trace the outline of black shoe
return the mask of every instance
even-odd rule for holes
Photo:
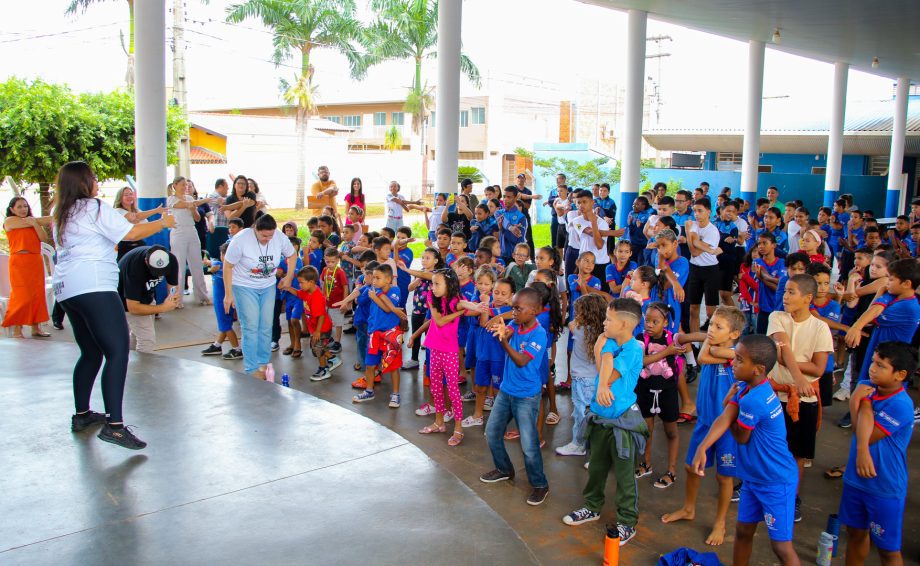
[[[734,485],[732,495],[730,501],[733,502],[739,502],[741,495],[741,490],[743,483],[740,481]]]
[[[534,506],[538,506],[544,502],[549,492],[549,487],[541,487],[539,488],[534,488],[530,495],[526,501],[528,505]]]
[[[801,505],[801,499],[797,496],[795,500],[794,517],[794,522],[797,523],[802,520]]]
[[[688,385],[694,382],[698,378],[699,374],[699,366],[687,366],[686,371],[686,381]]]
[[[201,351],[201,354],[205,356],[211,356],[222,355],[223,353],[222,347],[212,343],[205,349]]]
[[[339,342],[333,341],[329,344],[328,348],[329,352],[333,354],[337,354],[341,353],[342,349],[342,345]]]
[[[133,450],[139,450],[146,447],[147,443],[142,441],[131,432],[128,427],[123,427],[119,429],[113,429],[110,425],[106,424],[97,436],[101,440],[115,444]]]
[[[58,330],[64,330],[64,327],[62,322],[53,321],[52,324],[53,327]]]
[[[492,471],[482,474],[479,479],[485,483],[494,483],[507,480],[512,480],[514,477],[514,472],[506,473],[501,471],[497,469],[492,470]]]
[[[231,349],[221,357],[225,360],[234,360],[241,359],[243,356],[242,350],[237,348],[235,349]]]
[[[105,424],[106,420],[105,415],[91,411],[86,412],[88,413],[78,414],[74,414],[72,417],[72,432],[80,432],[96,424]]]
[[[349,334],[351,335],[356,334],[357,329],[353,326],[349,328],[343,330],[343,334]]]
[[[841,428],[848,429],[852,427],[851,416],[849,412],[837,421],[837,426]]]

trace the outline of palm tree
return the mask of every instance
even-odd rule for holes
[[[414,77],[404,105],[404,110],[412,114],[412,132],[421,136],[422,170],[422,188],[427,187],[427,148],[424,141],[425,125],[429,116],[433,100],[432,91],[422,79],[422,62],[426,59],[436,58],[438,11],[438,0],[371,0],[370,5],[377,17],[364,34],[363,42],[368,51],[367,55],[361,59],[360,75],[370,66],[387,60],[408,59],[414,61]],[[479,70],[466,54],[461,54],[460,63],[462,73],[478,87],[480,80]]]
[[[135,0],[126,0],[129,10],[129,32],[128,45],[125,50],[127,55],[127,67],[125,79],[128,88],[133,90],[134,84],[135,36],[134,32],[135,27],[134,4]],[[64,14],[72,16],[80,12],[85,12],[90,5],[102,0],[71,0]]]
[[[295,206],[298,210],[303,208],[306,182],[306,141],[309,117],[316,109],[316,87],[313,83],[314,69],[310,61],[312,50],[316,48],[334,49],[344,54],[348,60],[353,76],[357,78],[361,74],[363,66],[360,54],[353,43],[361,34],[361,25],[355,17],[356,6],[354,0],[248,0],[242,3],[231,5],[227,10],[227,22],[238,23],[248,19],[256,19],[272,31],[274,50],[272,58],[277,66],[295,54],[299,55],[299,71],[290,84],[282,80],[285,101],[297,107],[296,122],[298,138],[297,179]]]

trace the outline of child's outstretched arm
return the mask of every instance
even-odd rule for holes
[[[697,332],[695,333],[682,333],[677,335],[677,339],[680,344],[695,343],[702,343],[706,341],[707,337],[707,332]]]
[[[846,334],[845,339],[846,345],[854,349],[859,343],[862,336],[862,331],[868,324],[876,319],[884,310],[885,306],[880,304],[872,304],[849,329]]]
[[[418,340],[422,334],[426,332],[429,328],[431,323],[431,319],[428,319],[421,325],[419,329],[414,332],[410,337],[407,344],[410,347],[412,347],[415,340]]]

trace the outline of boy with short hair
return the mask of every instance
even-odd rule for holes
[[[329,317],[334,328],[334,339],[330,346],[330,350],[335,356],[330,362],[330,371],[342,364],[339,355],[342,348],[341,344],[342,328],[345,322],[345,318],[340,308],[333,306],[343,300],[348,291],[348,281],[344,270],[340,265],[340,252],[335,248],[326,248],[324,254],[325,266],[320,275],[321,285],[327,301]]]
[[[445,259],[445,263],[448,267],[452,267],[457,260],[463,257],[472,257],[471,254],[466,253],[467,245],[467,239],[465,233],[461,231],[456,231],[451,234],[449,248],[450,251]]]
[[[213,343],[200,353],[205,356],[222,355],[222,359],[229,360],[242,359],[242,352],[236,334],[233,329],[233,324],[236,312],[232,307],[229,312],[224,310],[223,303],[225,292],[222,269],[223,259],[229,246],[229,241],[220,246],[220,261],[211,259],[209,272],[212,276],[212,301],[217,321],[218,334]],[[231,349],[226,353],[222,353],[222,343],[227,339],[231,345]]]
[[[325,295],[318,285],[320,274],[313,266],[305,266],[296,274],[301,288],[286,287],[284,290],[296,296],[303,301],[307,332],[310,336],[310,344],[312,353],[319,360],[318,369],[309,377],[313,381],[319,381],[331,378],[331,371],[327,365],[330,355],[328,346],[332,340],[332,323],[328,315]]]
[[[568,525],[578,525],[599,519],[604,502],[607,479],[612,466],[616,480],[617,528],[621,547],[635,536],[638,519],[638,489],[635,471],[637,456],[644,452],[648,429],[637,404],[636,388],[643,365],[643,346],[633,337],[642,315],[641,305],[631,299],[621,298],[612,300],[608,307],[603,336],[599,338],[595,346],[595,359],[599,360],[595,400],[591,404],[587,413],[587,426],[586,433],[591,450],[588,466],[589,477],[583,492],[585,505],[564,517],[563,522]]]
[[[870,541],[875,543],[882,564],[903,564],[900,549],[902,541],[902,529],[908,485],[907,450],[912,434],[914,405],[903,386],[904,382],[917,368],[916,349],[904,342],[887,341],[879,343],[872,356],[868,372],[869,381],[860,381],[850,401],[856,433],[852,441],[845,473],[839,513],[840,522],[847,526],[848,541],[846,551],[847,565],[865,564],[870,550]]]
[[[324,258],[324,248],[325,236],[323,232],[319,230],[312,230],[308,243],[306,262],[320,273],[323,269],[325,265]]]
[[[785,265],[785,272],[780,278],[776,286],[775,299],[776,310],[783,310],[782,299],[787,284],[790,278],[796,275],[805,274],[810,261],[808,255],[802,252],[792,252],[784,259]]]
[[[519,243],[514,248],[512,257],[513,261],[506,271],[505,276],[511,278],[515,285],[515,290],[518,291],[524,288],[530,273],[536,269],[536,265],[529,261],[530,255],[530,247],[525,243]]]
[[[714,313],[698,358],[701,368],[696,404],[698,418],[691,437],[686,459],[687,482],[683,508],[661,517],[663,523],[694,519],[701,474],[694,467],[694,457],[702,450],[707,458],[706,465],[716,464],[716,479],[719,486],[715,520],[711,531],[706,540],[707,545],[722,545],[727,530],[725,522],[733,491],[732,478],[737,475],[737,446],[733,437],[724,431],[707,443],[721,412],[722,404],[734,381],[732,365],[735,356],[734,345],[739,338],[745,322],[743,313],[736,307],[719,306]]]
[[[236,234],[245,228],[245,224],[243,220],[239,218],[232,218],[228,220],[228,241]]]
[[[474,211],[475,217],[470,223],[471,236],[468,243],[470,250],[477,250],[482,239],[489,236],[494,236],[498,233],[497,222],[491,215],[487,204],[483,203],[475,207]]]
[[[500,237],[502,257],[506,265],[511,263],[517,245],[525,241],[525,234],[528,224],[527,216],[517,207],[518,190],[516,186],[510,185],[504,189],[503,199],[504,209],[495,213]]]
[[[825,372],[828,357],[833,351],[833,340],[828,324],[810,314],[810,306],[817,293],[817,284],[813,276],[802,274],[790,278],[783,296],[784,311],[775,311],[770,316],[766,334],[777,343],[779,360],[770,373],[771,384],[776,391],[784,410],[789,450],[798,464],[799,484],[804,473],[805,461],[814,459],[818,421],[820,412],[817,382]],[[795,497],[795,522],[801,521],[801,497]]]
[[[706,450],[729,430],[736,444],[738,476],[744,481],[739,504],[732,564],[747,565],[751,555],[754,535],[760,520],[766,524],[773,551],[784,565],[796,566],[800,563],[792,544],[795,493],[798,480],[795,463],[785,446],[786,431],[779,402],[769,383],[766,374],[777,361],[776,345],[767,337],[760,335],[749,335],[741,338],[735,351],[734,376],[741,384],[733,384],[723,403],[725,408],[697,450],[692,466],[695,472],[702,476],[707,462]]]
[[[448,228],[439,228],[436,233],[436,240],[433,244],[438,250],[442,258],[445,262],[450,252],[450,242],[452,234],[451,230]]]
[[[810,306],[811,315],[826,323],[831,330],[834,341],[834,352],[828,356],[827,366],[819,381],[819,390],[822,407],[831,406],[833,396],[833,375],[836,360],[840,354],[842,333],[850,328],[840,323],[841,317],[841,304],[830,295],[830,285],[831,271],[830,267],[822,263],[813,263],[808,266],[806,273],[814,278],[817,286],[817,292]]]
[[[366,390],[352,398],[353,403],[361,403],[371,401],[375,398],[374,387],[375,370],[380,366],[381,373],[391,373],[393,388],[390,398],[389,407],[399,408],[401,400],[399,390],[401,359],[401,344],[402,334],[399,323],[407,318],[405,313],[396,306],[400,300],[400,290],[393,284],[394,274],[390,265],[383,263],[373,271],[372,287],[368,292],[371,302],[369,307],[368,326],[369,343],[364,362]],[[383,354],[393,349],[393,342],[400,343],[400,349],[394,359],[389,361],[389,365],[381,364]],[[380,258],[380,250],[376,249],[377,242],[375,238],[375,250]],[[388,239],[385,247],[390,248]],[[387,258],[392,261],[387,252]]]
[[[625,280],[630,273],[637,268],[637,264],[630,259],[632,254],[630,243],[626,240],[620,239],[616,244],[613,253],[614,261],[607,265],[606,270],[605,277],[609,287],[612,298],[619,298],[622,287]],[[611,237],[608,241],[612,241]]]
[[[466,384],[468,371],[474,375],[476,359],[474,355],[468,355],[466,349],[471,323],[471,317],[479,315],[473,311],[468,311],[460,318],[458,328],[458,350],[460,367],[459,384]],[[460,300],[477,303],[478,295],[473,277],[476,268],[473,259],[467,255],[454,261],[452,268],[457,276],[460,288]],[[475,393],[471,391],[464,396],[465,401],[475,400]]]

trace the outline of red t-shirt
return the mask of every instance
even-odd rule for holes
[[[318,318],[323,316],[323,321],[320,333],[330,332],[332,328],[332,322],[329,316],[326,305],[326,297],[321,289],[318,287],[311,292],[303,290],[297,290],[296,293],[299,298],[304,301],[304,313],[307,318],[307,329],[311,334],[316,331],[316,326]]]
[[[322,290],[329,306],[344,300],[348,289],[348,281],[344,270],[341,266],[337,266],[333,272],[328,268],[323,268],[318,285]]]

